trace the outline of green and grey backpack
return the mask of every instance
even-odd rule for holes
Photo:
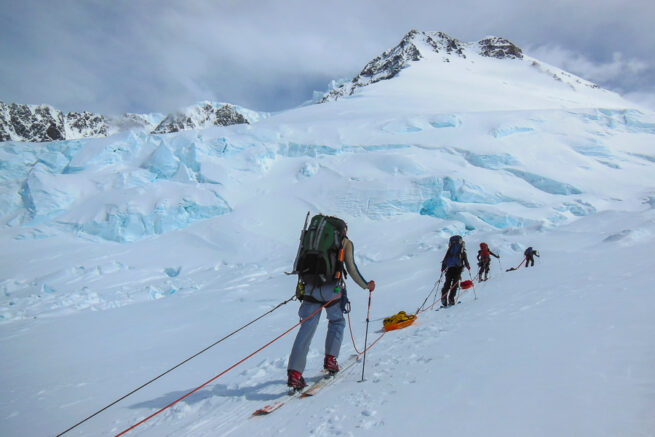
[[[346,233],[346,223],[338,218],[319,214],[312,217],[308,228],[302,234],[297,259],[293,271],[299,275],[299,285],[319,286],[342,277],[344,268],[343,269],[342,241]]]

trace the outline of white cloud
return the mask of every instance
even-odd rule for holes
[[[612,53],[611,59],[607,61],[598,61],[590,59],[583,55],[568,49],[557,46],[541,46],[539,47],[526,49],[526,52],[538,59],[578,75],[586,79],[600,84],[612,82],[623,82],[627,77],[641,74],[647,71],[650,67],[646,62],[634,58],[626,59],[622,53],[618,52]]]
[[[442,0],[408,0],[401,5],[393,0],[310,2],[303,0],[139,0],[79,2],[72,0],[23,0],[0,3],[0,69],[0,100],[24,103],[49,103],[66,110],[89,110],[108,113],[126,111],[168,111],[205,99],[228,101],[261,110],[277,110],[290,107],[311,98],[313,90],[326,89],[330,80],[354,75],[371,59],[398,43],[409,29],[443,31],[464,41],[474,41],[490,34],[506,37],[538,58],[612,89],[624,92],[653,89],[655,71],[644,54],[653,53],[655,34],[650,31],[655,3],[639,0],[628,2],[617,0],[557,0],[531,4],[517,0],[463,0],[456,4]],[[525,47],[528,43],[538,47],[532,54]]]
[[[630,101],[638,104],[652,111],[655,111],[655,92],[629,92],[624,95],[625,98]]]

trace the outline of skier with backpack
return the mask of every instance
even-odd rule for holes
[[[308,229],[306,220],[302,233],[293,272],[298,274],[298,281],[296,289],[296,297],[302,302],[297,315],[303,320],[294,342],[290,355],[287,368],[287,385],[293,390],[301,390],[307,385],[302,375],[305,367],[310,344],[317,328],[321,313],[320,308],[329,302],[325,309],[328,320],[328,327],[325,344],[324,370],[332,374],[339,372],[337,359],[340,350],[345,324],[343,313],[349,311],[349,303],[346,292],[345,279],[347,273],[363,289],[367,289],[372,292],[375,288],[375,282],[365,280],[355,264],[353,243],[347,238],[347,224],[341,219],[318,214],[312,218]],[[311,318],[307,318],[316,312]]]
[[[441,302],[444,307],[455,304],[455,297],[459,287],[459,283],[464,266],[470,271],[470,267],[465,248],[465,244],[463,239],[460,235],[455,235],[450,238],[448,248],[442,262],[441,271],[446,272],[444,285],[441,291]]]
[[[530,266],[530,263],[533,267],[534,265],[534,256],[540,257],[537,250],[533,249],[532,247],[528,247],[524,252],[526,264],[525,265],[526,268]]]
[[[490,255],[495,257],[499,259],[500,257],[496,254],[491,251],[486,243],[482,242],[480,245],[480,249],[477,255],[478,264],[479,268],[478,277],[479,282],[485,281],[488,279],[488,275],[490,268]],[[483,277],[483,272],[484,274],[484,280]]]

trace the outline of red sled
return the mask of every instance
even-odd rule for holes
[[[460,287],[463,289],[467,289],[472,287],[473,286],[473,282],[470,280],[465,280],[460,283]]]

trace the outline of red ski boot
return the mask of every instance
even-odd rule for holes
[[[293,370],[289,369],[287,373],[288,373],[288,379],[287,384],[292,390],[299,391],[306,387],[307,385],[305,381],[300,372]]]
[[[332,355],[326,355],[324,359],[324,369],[327,371],[331,374],[335,374],[335,373],[339,372],[339,368],[336,357]]]

